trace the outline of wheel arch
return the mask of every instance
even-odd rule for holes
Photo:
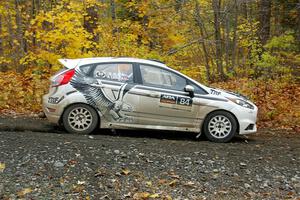
[[[206,114],[206,116],[205,116],[201,125],[201,130],[200,128],[201,132],[205,131],[203,130],[204,126],[204,122],[209,115],[215,112],[220,111],[226,112],[232,115],[234,118],[237,124],[237,134],[239,134],[240,130],[240,125],[238,120],[236,116],[231,112],[227,110],[221,109],[216,109],[218,110],[214,110]]]
[[[59,125],[62,125],[63,116],[66,110],[70,107],[74,105],[81,105],[79,104],[89,106],[91,108],[97,113],[98,118],[98,122],[97,126],[99,127],[100,126],[101,118],[101,117],[97,109],[89,104],[82,102],[73,102],[75,103],[68,104],[68,105],[64,107],[63,111],[60,116],[59,121]]]

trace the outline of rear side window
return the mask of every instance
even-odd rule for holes
[[[91,69],[92,65],[86,65],[78,67],[80,68],[80,69],[84,74],[88,75]]]
[[[95,68],[92,75],[95,78],[99,79],[115,81],[122,82],[133,82],[133,68],[132,64],[126,63],[103,63],[99,64],[96,64]]]
[[[170,89],[183,91],[185,86],[186,86],[186,79],[170,71],[156,67],[144,65],[140,65],[140,67],[142,78],[143,84],[145,85]]]

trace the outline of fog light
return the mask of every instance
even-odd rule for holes
[[[249,124],[245,130],[253,130],[254,128],[254,124]]]

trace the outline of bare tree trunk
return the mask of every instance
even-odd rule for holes
[[[250,24],[251,28],[253,23],[254,20],[252,20],[256,17],[255,16],[253,12],[253,3],[251,2],[249,3],[248,4],[248,20]]]
[[[5,56],[4,53],[3,42],[3,38],[1,37],[2,33],[2,17],[0,14],[0,57]],[[6,71],[7,69],[7,67],[1,64],[0,65],[0,72]]]
[[[297,35],[297,43],[300,50],[300,0],[299,0],[297,6],[298,20]]]
[[[16,32],[17,30],[17,38],[20,44],[20,48],[19,49],[21,54],[25,53],[23,52],[23,48],[24,44],[23,46],[22,33],[22,19],[20,14],[19,1],[20,0],[15,0],[15,7],[16,15],[15,17],[17,29]]]
[[[32,0],[32,6],[31,15],[31,19],[34,19],[36,15],[36,11],[37,7],[36,0]],[[35,47],[36,45],[36,33],[34,30],[32,37],[32,46]]]
[[[236,59],[240,59],[238,58],[237,57],[237,34],[238,18],[238,9],[237,0],[234,0],[234,11],[233,28],[233,33],[232,50],[232,64],[230,70],[233,70],[234,72],[236,65]]]
[[[223,67],[222,58],[222,50],[221,37],[220,14],[221,4],[221,0],[213,0],[212,3],[214,14],[214,21],[215,37],[216,55],[217,70],[219,78],[222,80],[226,79],[225,78]]]
[[[116,22],[115,24],[116,16],[116,7],[115,0],[110,0],[110,9],[112,22],[113,24],[112,23],[113,28],[112,31],[112,35],[115,37],[117,37],[118,44],[117,49],[117,53],[119,57],[120,55],[120,45],[119,32],[118,34],[119,28],[115,26]]]
[[[7,38],[8,46],[6,48],[12,49],[11,50],[8,54],[8,56],[14,60],[17,60],[15,56],[14,42],[13,41],[15,37],[15,34],[13,28],[12,20],[12,16],[10,12],[8,12],[8,14],[6,18],[5,18],[7,26],[8,34],[9,34]],[[10,5],[6,4],[5,8],[8,10],[13,9]],[[14,63],[13,63],[14,65],[16,64]]]
[[[247,0],[241,0],[241,13],[243,17],[247,20],[248,18],[248,11],[247,4]],[[235,0],[234,2],[236,6],[237,2],[237,1]]]
[[[184,2],[184,0],[175,0],[175,4],[174,8],[175,6],[175,11],[178,12],[181,10]]]
[[[206,73],[206,77],[208,81],[211,81],[211,75],[209,63],[209,58],[206,45],[204,40],[199,40],[200,45],[201,44],[204,54],[205,61]],[[197,24],[200,30],[200,33],[202,38],[206,38],[205,34],[204,36],[203,23],[201,19],[200,13],[200,9],[198,1],[196,1],[195,10],[194,16]]]
[[[271,0],[260,0],[260,37],[262,44],[266,44],[267,40],[269,39],[270,33],[270,27],[271,9]]]
[[[90,5],[92,6],[88,6],[87,11],[87,16],[84,17],[84,27],[87,31],[93,35],[93,39],[92,39],[94,42],[98,42],[99,38],[99,36],[95,31],[96,27],[97,29],[98,19],[99,21],[98,14],[99,8],[95,5]]]
[[[110,8],[112,21],[114,22],[116,18],[115,3],[115,1],[114,0],[110,0]]]
[[[230,71],[231,67],[230,66],[229,60],[230,52],[229,47],[230,49],[230,30],[229,17],[229,13],[226,13],[225,16],[226,16],[225,19],[225,24],[224,22],[225,29],[224,27],[225,31],[224,30],[225,37],[224,37],[225,39],[225,60],[227,71]]]
[[[25,43],[23,35],[23,29],[22,18],[20,9],[19,0],[15,0],[15,3],[16,17],[15,17],[17,29],[17,39],[19,43],[19,47],[17,52],[18,52],[17,56],[17,60],[18,60],[23,57],[23,56],[25,52]],[[23,67],[22,66],[18,66],[18,71],[23,71]]]
[[[281,30],[280,17],[280,6],[279,2],[275,2],[274,9],[274,35],[276,35],[277,36],[281,34]]]
[[[0,14],[0,57],[3,56],[3,47],[2,32],[2,17]]]

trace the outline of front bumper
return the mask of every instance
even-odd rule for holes
[[[239,134],[242,135],[248,134],[255,133],[257,132],[257,128],[256,124],[252,121],[242,121],[244,122],[240,122],[240,127]],[[250,129],[247,127],[251,127]]]
[[[253,110],[246,108],[244,108],[240,106],[236,106],[233,110],[231,110],[235,115],[238,121],[239,125],[239,133],[240,135],[249,134],[257,132],[257,128],[256,124],[257,118],[257,114],[258,110],[256,106],[255,106]]]

